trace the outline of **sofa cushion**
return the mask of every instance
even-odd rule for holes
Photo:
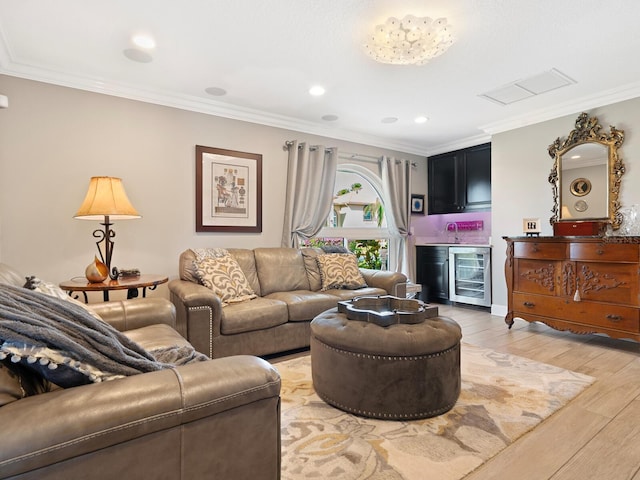
[[[237,261],[252,289],[258,296],[262,296],[256,268],[254,253],[252,249],[229,248],[228,251]]]
[[[246,332],[267,329],[286,323],[288,319],[288,314],[287,305],[280,300],[259,297],[252,300],[245,302],[231,304],[223,309],[221,323],[221,333],[224,335],[231,335]]]
[[[322,280],[317,260],[318,256],[323,254],[322,249],[315,247],[309,247],[300,249],[302,254],[306,271],[310,286],[310,290],[316,292],[321,290],[322,286]]]
[[[374,287],[366,287],[359,289],[355,290],[335,289],[330,289],[323,293],[331,294],[332,296],[336,296],[338,301],[347,300],[358,297],[365,296],[371,296],[388,295],[385,289]]]
[[[359,289],[367,286],[367,285],[359,269],[356,256],[353,254],[324,254],[318,256],[317,260],[320,271],[322,282],[322,291],[345,288],[348,289]]]
[[[261,288],[261,294],[263,297],[275,292],[302,290],[310,290],[309,280],[308,280],[303,258],[300,250],[291,248],[255,248],[254,252],[259,281]]]
[[[321,292],[303,291],[293,291],[291,292],[277,292],[270,294],[267,298],[280,300],[287,304],[289,321],[309,321],[321,313],[329,309],[336,307],[338,299],[336,296]]]
[[[196,273],[202,284],[212,290],[220,299],[223,306],[233,303],[249,300],[256,297],[255,293],[251,288],[244,274],[237,261],[228,253],[217,257],[206,257],[196,261]]]
[[[190,347],[189,342],[176,331],[168,325],[164,324],[155,324],[123,332],[124,335],[146,350],[152,353],[154,351],[164,349],[168,347]]]

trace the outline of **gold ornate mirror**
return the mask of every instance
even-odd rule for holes
[[[625,171],[622,160],[618,156],[618,149],[624,141],[624,132],[610,125],[610,133],[600,133],[601,127],[596,117],[590,117],[585,113],[581,113],[575,123],[575,129],[571,131],[566,139],[562,140],[558,137],[548,148],[549,154],[555,161],[548,179],[552,186],[554,205],[552,211],[551,223],[566,221],[602,221],[610,224],[612,230],[617,230],[622,224],[623,216],[620,210],[619,198],[621,178]]]

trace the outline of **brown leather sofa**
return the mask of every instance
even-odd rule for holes
[[[237,356],[185,365],[176,368],[131,376],[122,379],[64,389],[56,387],[51,391],[15,400],[0,407],[0,427],[2,434],[0,453],[0,478],[21,479],[168,479],[280,479],[280,379],[276,370],[264,360],[250,356]],[[187,341],[176,332],[175,308],[167,299],[148,298],[90,305],[100,316],[147,349],[175,345],[187,345]],[[5,265],[0,264],[0,282],[22,285],[25,279]]]
[[[236,259],[251,287],[259,297],[223,307],[221,301],[212,290],[201,284],[196,274],[194,263],[196,256],[194,251],[190,249],[183,252],[179,260],[179,278],[169,281],[170,297],[176,308],[177,316],[177,329],[196,349],[212,358],[243,354],[266,355],[307,347],[310,343],[310,323],[314,317],[327,310],[336,306],[337,302],[364,295],[392,295],[405,296],[407,276],[396,272],[360,269],[368,286],[357,290],[335,289],[321,291],[321,279],[316,257],[324,252],[318,248],[270,248],[238,249],[228,248],[228,252]]]

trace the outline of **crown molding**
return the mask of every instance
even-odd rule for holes
[[[484,133],[443,144],[428,146],[391,140],[338,127],[316,123],[249,108],[231,105],[222,102],[168,92],[151,90],[98,78],[75,76],[52,70],[11,61],[11,56],[2,37],[0,29],[0,74],[11,76],[102,94],[246,122],[341,140],[424,157],[490,142],[492,135],[573,114],[578,112],[635,98],[640,96],[640,81],[594,95],[583,97],[579,99],[504,120],[479,126]]]
[[[478,127],[482,130],[491,135],[524,127],[591,109],[604,106],[631,99],[636,98],[640,96],[640,82],[635,82],[620,87],[584,97],[556,105],[552,108],[542,109],[502,121],[488,124]]]
[[[0,74],[71,88],[190,111],[236,120],[337,139],[420,156],[428,155],[424,146],[415,144],[395,141],[332,126],[327,126],[294,118],[206,99],[163,91],[152,90],[96,78],[77,76],[33,66],[11,62],[6,58],[2,62],[2,52],[0,48]]]

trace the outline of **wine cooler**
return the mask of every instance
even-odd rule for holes
[[[449,247],[449,299],[454,302],[490,307],[491,303],[491,247],[461,247]]]

